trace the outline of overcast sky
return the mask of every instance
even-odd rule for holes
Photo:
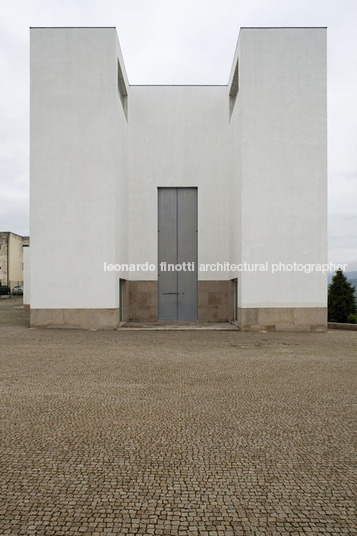
[[[241,26],[328,26],[328,127],[329,149],[329,262],[349,264],[347,270],[357,270],[357,0],[0,0],[0,231],[11,231],[26,236],[29,231],[29,26],[116,26],[130,84],[227,84],[239,31]]]

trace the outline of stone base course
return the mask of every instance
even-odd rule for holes
[[[30,325],[34,327],[36,326],[43,327],[67,327],[74,328],[97,329],[113,329],[118,328],[120,315],[119,309],[36,309],[30,308]]]
[[[92,329],[115,329],[127,322],[158,322],[158,288],[157,281],[133,281],[121,280],[121,295],[122,309],[67,309],[30,309],[30,320],[31,326],[51,327],[74,327]],[[310,308],[302,307],[300,308],[238,308],[236,317],[239,328],[244,331],[327,331],[327,308]],[[198,322],[235,322],[234,305],[234,281],[198,281]]]
[[[328,329],[335,329],[344,330],[357,331],[357,324],[340,323],[328,322]]]
[[[232,281],[198,281],[198,322],[225,322],[234,320],[233,303],[233,285]],[[129,287],[129,296],[125,295],[124,308],[128,312],[125,317],[126,321],[134,321],[145,322],[158,320],[158,281],[125,281],[122,288]]]
[[[258,330],[275,331],[327,331],[327,308],[308,307],[294,308],[279,308],[238,308],[238,324],[241,329],[245,331],[254,331]]]
[[[129,289],[128,320],[137,321],[157,321],[158,317],[158,281],[125,281]]]

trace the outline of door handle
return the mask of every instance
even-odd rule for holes
[[[185,294],[182,292],[183,293],[178,292],[165,292],[161,294],[166,295],[174,295]]]

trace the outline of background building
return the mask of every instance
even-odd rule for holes
[[[163,320],[236,321],[244,329],[325,329],[327,274],[289,267],[325,264],[327,251],[326,36],[325,28],[242,28],[227,86],[129,86],[115,28],[32,28],[31,33],[31,175],[30,197],[31,223],[30,282],[31,324],[114,328],[124,320]],[[164,263],[182,266],[172,271],[164,270]],[[195,270],[182,270],[183,263],[193,263]],[[282,268],[273,272],[273,264]]]
[[[23,237],[11,232],[0,232],[0,284],[9,286],[12,290],[13,286],[23,285],[24,275],[23,252],[23,248],[29,246],[29,237]]]

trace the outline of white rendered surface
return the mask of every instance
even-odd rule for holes
[[[30,204],[31,242],[31,308],[118,308],[117,274],[103,272],[103,260],[116,258],[118,249],[123,246],[123,234],[117,221],[118,211],[125,210],[126,200],[121,198],[121,184],[126,185],[125,158],[123,154],[127,124],[117,89],[117,67],[118,47],[116,30],[112,28],[61,29],[31,29],[31,200]]]
[[[157,265],[157,187],[198,187],[198,264],[222,262],[229,260],[229,183],[230,177],[228,172],[230,160],[226,95],[226,86],[132,86],[130,92],[131,102],[129,128],[129,196],[130,217],[129,242],[130,262],[135,263],[149,262]],[[213,272],[199,274],[199,279],[228,279],[228,274]],[[157,272],[149,272],[146,279],[157,279]],[[133,274],[131,279],[143,279],[143,274]]]
[[[242,29],[228,86],[129,86],[115,28],[31,29],[31,308],[115,308],[119,306],[118,277],[140,280],[157,280],[157,270],[144,272],[103,272],[104,262],[116,264],[157,264],[157,188],[164,187],[198,187],[198,264],[235,263],[320,263],[326,263],[326,178],[326,29]],[[291,272],[273,273],[265,272],[199,272],[199,280],[239,278],[238,307],[326,307],[326,275]],[[128,112],[125,116],[117,88],[117,63],[119,59],[128,92]],[[231,118],[229,114],[229,94],[232,78],[239,57],[239,90]]]
[[[248,263],[314,263],[319,264],[326,263],[327,245],[327,183],[326,102],[326,29],[299,29],[241,29],[239,43],[234,64],[239,55],[239,92],[231,123],[237,137],[237,182],[241,181],[241,190],[237,200],[237,210],[240,214],[241,247],[237,249],[237,257]],[[245,272],[241,276],[238,306],[243,307],[326,307],[327,276],[320,273],[288,272],[275,273]]]

